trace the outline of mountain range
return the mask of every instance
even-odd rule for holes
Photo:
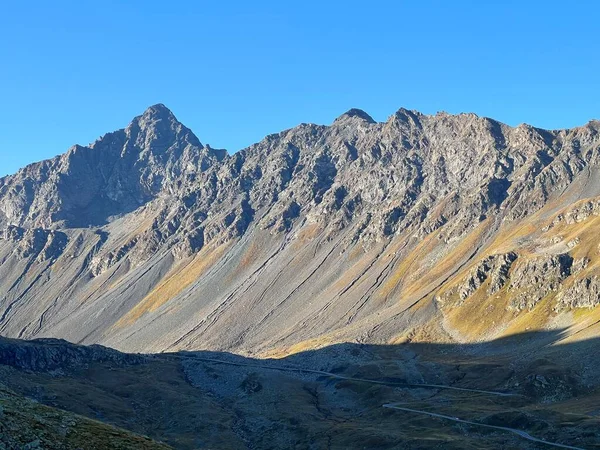
[[[600,122],[594,121],[576,129],[547,131],[524,125],[513,127],[471,114],[429,116],[402,109],[380,124],[362,110],[352,109],[327,126],[306,124],[273,135],[232,155],[204,144],[162,104],[150,107],[123,129],[105,135],[89,146],[75,146],[59,157],[33,164],[0,181],[0,334],[17,338],[56,337],[83,344],[99,343],[125,351],[223,350],[246,354],[282,355],[339,342],[395,343],[404,341],[471,342],[489,340],[532,329],[567,328],[566,341],[598,334],[600,315],[600,246]]]
[[[376,122],[366,112],[353,108],[328,125],[305,124],[271,135],[234,155],[203,143],[162,104],[149,108],[123,129],[107,134],[88,146],[75,145],[62,155],[26,167],[0,180],[0,449],[25,448],[378,448],[401,449],[599,447],[600,363],[595,356],[600,327],[600,121],[569,130],[543,130],[527,125],[513,127],[472,114],[423,114],[401,108],[385,122]]]

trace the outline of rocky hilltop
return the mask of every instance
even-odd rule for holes
[[[396,343],[410,341],[470,342],[494,339],[532,329],[565,328],[564,342],[600,334],[600,122],[594,121],[576,129],[547,131],[524,125],[513,127],[471,114],[429,116],[401,108],[385,122],[377,122],[361,110],[351,109],[328,126],[305,124],[273,135],[232,155],[204,144],[163,105],[154,105],[123,129],[107,134],[89,146],[74,146],[61,156],[29,166],[0,181],[0,334],[17,338],[55,337],[86,344],[97,343],[127,351],[208,349],[274,356],[339,342]]]

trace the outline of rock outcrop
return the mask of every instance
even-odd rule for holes
[[[550,292],[558,290],[560,283],[566,279],[571,273],[571,269],[573,265],[573,258],[567,254],[559,254],[561,255],[546,256],[538,257],[530,260],[523,264],[516,267],[512,274],[509,289],[512,293],[511,298],[510,308],[516,310],[531,309]]]
[[[65,370],[86,365],[93,362],[106,362],[116,366],[138,364],[144,360],[143,356],[124,354],[112,349],[96,345],[87,347],[74,345],[62,340],[52,339],[40,339],[26,342],[0,338],[0,364],[26,370],[39,371]]]
[[[570,287],[560,292],[557,297],[557,303],[556,310],[579,308],[596,308],[600,303],[600,280],[597,275],[578,280]]]

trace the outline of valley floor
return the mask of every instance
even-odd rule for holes
[[[180,449],[207,448],[256,449],[263,448],[502,449],[571,448],[600,449],[600,439],[595,435],[600,423],[600,395],[593,358],[594,340],[556,346],[551,343],[559,337],[550,331],[484,344],[452,345],[407,343],[393,346],[341,344],[291,355],[281,359],[255,359],[219,352],[185,352],[150,355],[127,355],[100,346],[82,347],[57,340],[18,341],[0,338],[0,378],[2,386],[2,438],[6,448],[18,448],[32,442],[42,448],[82,448],[74,438],[88,434],[79,426],[57,435],[41,408],[70,423],[95,424],[86,448],[160,448],[165,445]],[[16,417],[34,417],[30,430],[22,437],[14,426]]]

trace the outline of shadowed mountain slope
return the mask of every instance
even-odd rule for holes
[[[433,344],[413,343],[386,345],[339,344],[278,359],[255,359],[227,353],[202,351],[131,356],[98,346],[83,347],[56,340],[23,341],[0,338],[0,405],[5,415],[0,422],[0,439],[20,439],[25,429],[5,427],[17,420],[34,424],[26,433],[26,443],[38,440],[43,448],[70,448],[61,444],[86,437],[99,448],[160,448],[158,444],[110,427],[115,426],[162,441],[178,449],[205,448],[321,448],[442,449],[554,448],[528,440],[507,428],[553,443],[587,449],[600,448],[597,432],[600,400],[599,363],[595,355],[598,339],[562,344],[563,330],[530,333],[480,344]],[[469,425],[382,406],[389,405],[471,421]]]

